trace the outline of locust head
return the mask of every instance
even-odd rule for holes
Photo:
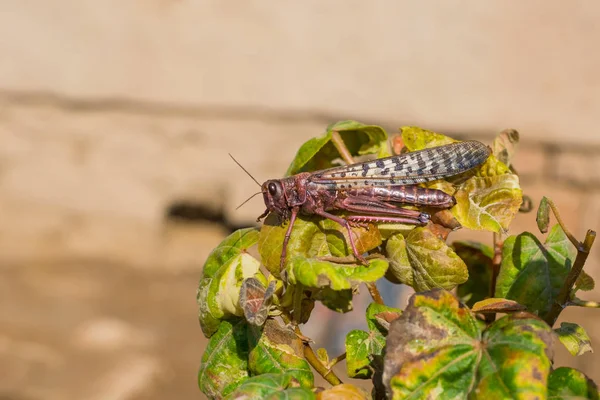
[[[269,180],[261,185],[261,189],[266,207],[267,207],[266,211],[257,219],[260,220],[270,212],[272,212],[286,218],[289,213],[289,208],[287,204],[284,188],[281,181],[277,180]]]

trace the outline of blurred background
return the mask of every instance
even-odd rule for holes
[[[206,342],[197,322],[195,291],[206,255],[234,228],[251,225],[265,207],[258,197],[236,212],[235,207],[256,190],[255,184],[227,157],[229,151],[261,181],[282,175],[302,142],[323,132],[329,123],[348,118],[383,126],[391,133],[404,125],[414,125],[463,138],[490,141],[503,128],[516,128],[523,140],[515,163],[524,189],[536,206],[543,194],[555,200],[572,232],[581,239],[588,228],[600,229],[600,52],[600,3],[590,1],[468,2],[344,1],[262,2],[167,0],[19,0],[0,0],[0,400],[68,399],[203,399],[195,379]],[[600,310],[568,308],[560,318],[583,324],[595,345],[600,337]],[[600,363],[589,353],[575,359],[558,346],[556,364],[574,366],[600,381]],[[510,232],[536,231],[534,213],[519,215]],[[600,279],[598,244],[585,267],[596,280]],[[462,231],[449,239],[469,237],[491,242],[491,235]],[[305,328],[317,341],[325,339],[316,327]],[[600,302],[599,289],[580,296]],[[356,301],[358,321],[367,303]],[[352,322],[339,332],[339,340],[357,323]]]

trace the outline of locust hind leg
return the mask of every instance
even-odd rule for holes
[[[429,214],[414,210],[404,208],[367,196],[349,196],[343,200],[340,208],[353,213],[368,214],[366,215],[356,215],[346,216],[347,220],[359,223],[364,222],[399,223],[418,225],[424,225],[428,222],[430,218]]]
[[[353,253],[357,260],[359,260],[363,265],[368,266],[368,261],[361,255],[357,251],[353,236],[353,233],[351,229],[350,224],[347,220],[329,213],[323,210],[316,210],[315,212],[316,214],[334,221],[346,228]]]

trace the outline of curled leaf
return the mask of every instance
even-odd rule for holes
[[[475,303],[472,309],[473,312],[482,313],[506,313],[511,312],[522,311],[526,310],[526,307],[514,301],[501,298],[489,298]]]
[[[441,290],[434,290],[412,296],[401,317],[392,323],[387,339],[383,380],[390,398],[475,398],[479,399],[496,398],[545,398],[548,374],[550,369],[549,353],[552,345],[551,329],[542,321],[527,314],[521,313],[503,317],[483,331],[472,313],[449,292]]]
[[[516,236],[511,236],[505,240],[502,253],[502,262],[496,285],[495,296],[514,300],[526,306],[529,311],[538,315],[544,315],[549,311],[552,304],[556,299],[572,265],[576,255],[575,249],[559,225],[555,224],[543,245],[533,234],[526,232]]]
[[[499,233],[506,231],[518,211],[522,201],[522,193],[517,175],[512,174],[507,174],[498,176],[480,177],[472,177],[460,186],[455,196],[457,204],[451,209],[458,221],[466,228],[477,230],[486,230]]]
[[[559,339],[571,354],[575,356],[579,356],[584,354],[587,352],[593,352],[591,345],[591,341],[585,330],[579,325],[574,323],[562,322],[560,327],[554,330],[558,334]]]
[[[513,158],[516,152],[519,142],[519,133],[514,129],[505,129],[495,138],[492,144],[491,148],[494,155],[499,160],[507,166],[510,166]]]
[[[391,266],[386,277],[391,275],[398,281],[413,287],[417,291],[422,291],[434,288],[452,289],[457,285],[465,282],[468,278],[467,268],[465,264],[444,241],[440,239],[424,226],[412,230],[405,239],[400,233],[387,240],[386,251]]]
[[[541,200],[538,209],[536,220],[538,227],[541,233],[547,233],[550,220],[550,207],[548,202],[548,198],[544,196]]]
[[[240,306],[243,310],[245,318],[251,325],[262,326],[266,320],[268,316],[270,306],[271,306],[276,285],[276,281],[272,280],[267,287],[255,277],[251,277],[244,280],[241,287],[239,300]]]
[[[199,309],[199,320],[202,330],[206,337],[210,337],[217,329],[221,320],[233,316],[243,316],[243,310],[240,306],[239,302],[240,290],[244,279],[251,277],[260,269],[260,263],[246,252],[239,252],[238,254],[230,258],[219,269],[215,271],[212,277],[201,279],[197,293],[197,302]]]
[[[595,282],[591,276],[584,271],[586,270],[582,270],[576,281],[575,285],[574,286],[574,290],[575,292],[579,290],[584,291],[590,291],[594,289],[595,287]]]

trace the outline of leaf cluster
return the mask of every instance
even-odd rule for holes
[[[530,232],[508,236],[508,228],[523,204],[523,195],[512,159],[519,140],[516,130],[503,131],[491,144],[492,154],[482,166],[447,179],[422,185],[454,195],[457,204],[449,210],[422,209],[432,215],[431,222],[421,227],[399,224],[372,223],[353,226],[352,232],[358,251],[369,259],[368,265],[362,265],[352,256],[347,230],[333,221],[312,216],[299,216],[293,227],[283,271],[280,267],[282,245],[289,221],[281,221],[277,215],[268,215],[261,229],[249,228],[233,232],[210,254],[204,266],[197,294],[201,329],[210,342],[203,356],[198,377],[199,387],[209,398],[246,399],[379,398],[410,399],[447,398],[497,399],[506,398],[598,398],[597,386],[580,372],[570,368],[553,369],[553,344],[559,340],[575,356],[591,350],[590,340],[583,328],[570,322],[552,329],[560,310],[566,306],[585,304],[575,296],[578,290],[591,290],[595,283],[582,269],[593,239],[579,243],[569,234],[552,202],[544,197],[537,217],[542,233],[548,230],[551,210],[560,222],[553,226],[543,242]],[[285,175],[293,175],[338,165],[343,160],[391,156],[388,134],[380,127],[344,120],[328,127],[324,135],[311,139],[300,148]],[[324,349],[313,351],[310,338],[303,336],[298,326],[309,320],[316,301],[340,314],[352,310],[352,297],[365,284],[375,301],[366,309],[367,330],[352,330],[345,338],[346,353],[331,358]],[[452,138],[416,127],[405,127],[391,140],[394,153],[420,150],[453,142]],[[416,293],[403,311],[383,304],[375,286],[380,278],[412,287]],[[453,231],[460,228],[491,232],[494,242],[489,246],[479,242],[449,241]],[[372,393],[342,382],[332,367],[344,358],[348,377],[373,380]],[[323,376],[333,387],[314,388],[314,372]]]

